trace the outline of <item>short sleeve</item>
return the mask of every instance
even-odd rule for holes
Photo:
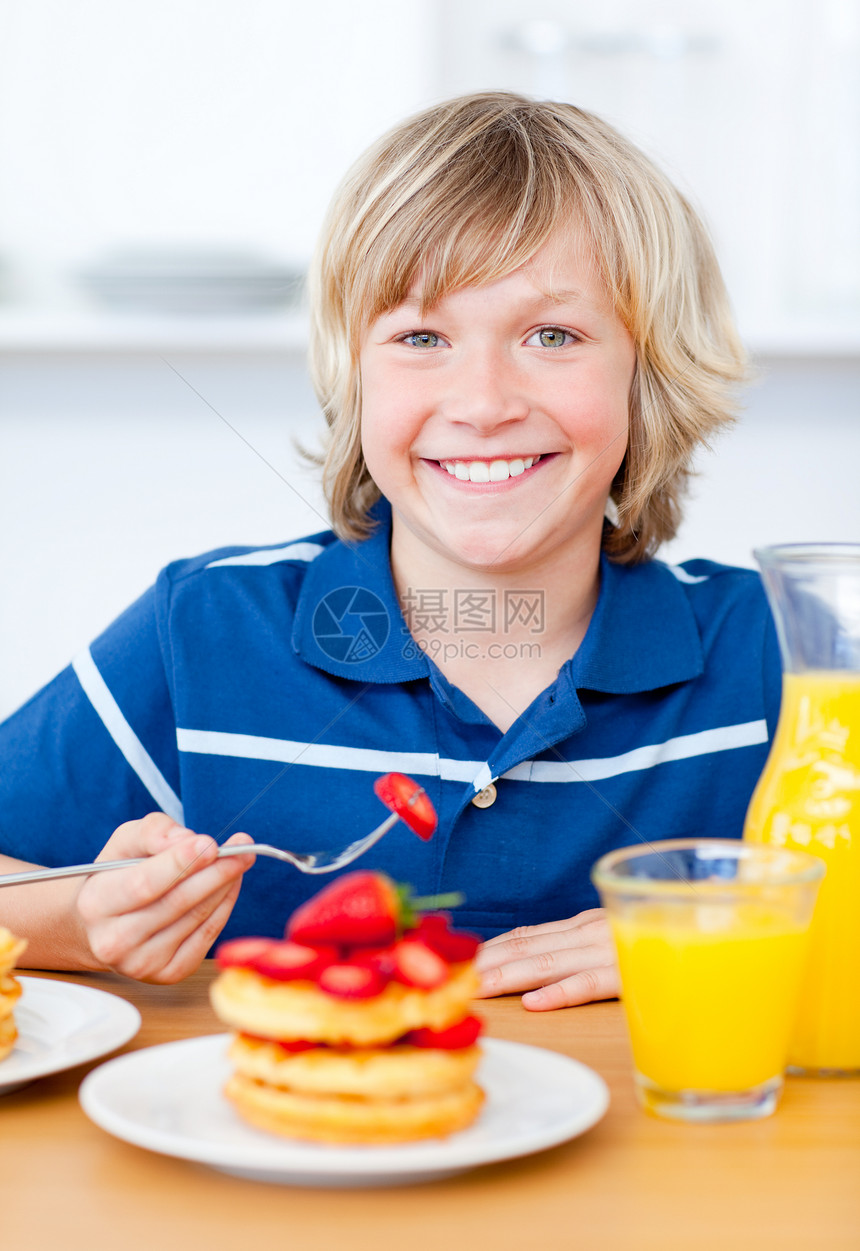
[[[95,857],[118,825],[159,809],[182,821],[174,716],[155,609],[159,591],[154,587],[124,612],[85,652],[0,726],[0,852],[35,863],[50,865],[88,861]]]

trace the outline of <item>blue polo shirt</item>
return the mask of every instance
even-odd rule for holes
[[[685,835],[740,837],[745,810],[766,756],[778,713],[781,677],[776,635],[757,574],[700,560],[672,568],[656,560],[630,568],[602,559],[600,596],[584,641],[551,684],[504,734],[414,645],[398,605],[389,564],[390,512],[382,505],[378,530],[364,543],[347,545],[328,532],[278,547],[225,549],[173,564],[85,653],[0,727],[0,851],[48,866],[92,860],[119,823],[157,809],[220,841],[242,829],[259,841],[307,851],[341,847],[375,827],[387,814],[371,788],[376,775],[395,769],[422,781],[439,815],[439,831],[425,844],[399,822],[360,863],[413,885],[420,894],[459,889],[467,895],[458,922],[489,936],[517,926],[568,917],[598,903],[588,873],[597,857],[615,847]],[[226,934],[280,934],[291,911],[325,881],[261,858],[246,876]],[[467,647],[472,607],[465,613],[457,645]]]

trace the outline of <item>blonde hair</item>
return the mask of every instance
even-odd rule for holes
[[[362,539],[371,531],[368,510],[380,495],[361,454],[359,350],[367,326],[406,297],[419,275],[425,309],[461,286],[489,284],[526,264],[557,230],[584,231],[600,275],[636,345],[637,363],[631,392],[629,446],[610,493],[617,508],[617,524],[605,527],[604,548],[618,562],[644,560],[677,531],[693,450],[734,417],[736,385],[745,376],[745,356],[731,316],[727,295],[708,235],[690,204],[644,154],[601,119],[569,104],[537,101],[507,92],[485,92],[453,99],[416,115],[387,133],[356,163],[335,194],[309,274],[311,306],[311,375],[330,430],[322,478],[335,530],[346,539]]]

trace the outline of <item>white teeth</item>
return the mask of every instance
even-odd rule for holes
[[[541,456],[514,458],[510,460],[496,459],[490,462],[484,461],[444,461],[440,462],[449,474],[461,481],[470,481],[476,483],[499,482],[504,481],[511,477],[519,476],[539,461]]]

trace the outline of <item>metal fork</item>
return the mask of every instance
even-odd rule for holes
[[[351,863],[377,842],[401,817],[394,811],[373,831],[339,851],[320,851],[308,853],[299,853],[264,844],[247,844],[221,847],[217,853],[219,858],[253,853],[286,862],[305,874],[325,874]],[[141,857],[114,861],[98,861],[87,864],[30,870],[0,876],[0,887],[70,877],[81,876],[133,866],[144,862],[150,857]]]

